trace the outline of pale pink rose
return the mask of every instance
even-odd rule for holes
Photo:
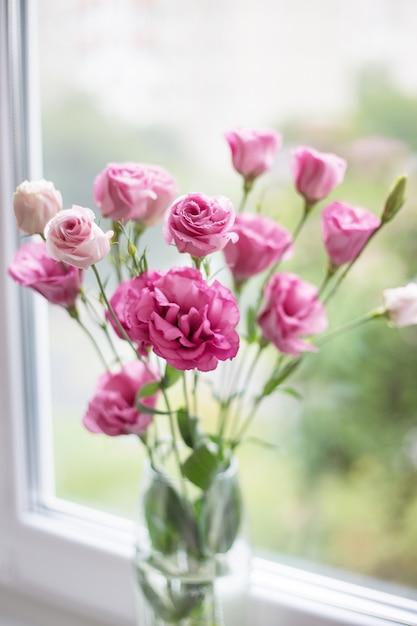
[[[110,252],[110,239],[113,235],[113,231],[103,232],[99,226],[94,222],[95,216],[91,209],[74,205],[71,209],[64,210],[55,216],[47,225],[45,229],[46,247],[51,257],[55,259],[82,269],[86,269],[104,258]]]
[[[322,227],[323,239],[325,247],[332,265],[336,267],[354,260],[362,250],[371,235],[380,226],[381,220],[373,214],[362,208],[352,206],[346,203],[335,201],[326,206],[322,213]]]
[[[299,356],[301,351],[316,351],[316,347],[300,338],[322,332],[326,329],[328,324],[325,310],[318,297],[318,289],[313,285],[298,278],[295,274],[287,273],[278,273],[273,275],[264,289],[265,305],[259,316],[258,321],[265,339],[271,342],[283,353]]]
[[[239,319],[239,311],[233,294],[216,280],[209,285],[198,270],[187,267],[177,267],[151,279],[146,272],[139,277],[142,283],[137,282],[133,289],[125,292],[126,298],[123,314],[131,339],[152,345],[154,352],[174,367],[181,370],[194,369],[208,371],[216,368],[219,360],[231,359],[236,355],[239,345],[239,336],[235,329]],[[138,288],[141,283],[144,289]]]
[[[417,324],[417,282],[411,282],[405,286],[384,290],[383,295],[384,302],[387,315],[393,326],[399,327],[403,327]]]
[[[191,193],[181,197],[174,202],[166,216],[163,228],[164,238],[168,244],[174,242],[180,253],[188,253],[192,256],[198,258],[204,257],[213,252],[223,249],[229,241],[237,241],[237,236],[232,229],[235,218],[234,208],[230,200],[222,196],[210,197],[201,193]]]
[[[334,154],[320,152],[308,147],[300,146],[293,151],[294,157],[292,165],[293,174],[297,191],[304,197],[308,204],[313,204],[327,196],[334,188],[340,184],[343,180],[347,165],[345,160]]]
[[[261,272],[280,260],[288,258],[293,254],[293,247],[292,238],[288,231],[270,218],[259,214],[243,213],[237,215],[233,227],[239,238],[235,243],[229,242],[223,251],[227,262],[235,279],[239,283]]]
[[[226,132],[225,137],[231,150],[233,166],[248,182],[252,182],[258,176],[272,168],[277,152],[281,146],[282,140],[281,135],[270,129],[251,129],[237,129]]]
[[[138,360],[124,365],[118,373],[107,372],[99,378],[95,394],[89,405],[86,413],[83,419],[83,423],[88,430],[94,433],[104,433],[110,436],[115,436],[129,434],[143,435],[152,421],[152,416],[147,413],[141,413],[136,406],[136,395],[145,384],[158,380],[157,374],[148,366]],[[158,394],[141,399],[142,404],[155,409],[158,399]]]
[[[135,220],[149,227],[159,221],[178,193],[177,181],[163,168],[148,164],[127,162],[125,163],[109,163],[103,171],[99,173],[94,182],[94,201],[100,209],[103,216],[108,217],[116,221],[122,221]]]
[[[13,260],[8,269],[8,273],[15,281],[24,286],[33,289],[42,295],[51,303],[63,306],[67,308],[73,308],[80,292],[83,276],[83,271],[75,267],[58,262],[50,257],[46,249],[46,243],[42,242],[30,242],[20,247],[16,252]]]
[[[21,232],[29,234],[43,234],[45,227],[49,220],[62,210],[62,197],[60,192],[56,190],[52,182],[41,179],[42,180],[30,181],[25,180],[17,187],[13,197],[13,207],[19,229]]]

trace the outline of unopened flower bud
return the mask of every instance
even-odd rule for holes
[[[398,177],[393,186],[391,190],[385,203],[384,209],[383,213],[381,217],[381,222],[385,223],[393,218],[403,205],[405,201],[405,192],[407,180],[407,175],[403,175]]]

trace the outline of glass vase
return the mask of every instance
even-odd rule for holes
[[[244,510],[238,472],[238,462],[233,458],[228,468],[215,476],[207,489],[201,490],[185,479],[174,477],[165,467],[157,469],[148,463],[145,468],[140,491],[136,548],[134,563],[137,600],[137,626],[162,626],[174,624],[178,626],[244,626],[246,617],[246,607],[251,554],[246,532]]]

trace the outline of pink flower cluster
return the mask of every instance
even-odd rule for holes
[[[177,182],[167,171],[154,165],[127,162],[108,164],[94,180],[94,198],[103,218],[109,218],[119,234],[129,221],[137,225],[139,232],[163,219],[163,235],[167,244],[174,244],[179,252],[190,256],[193,266],[174,267],[165,272],[149,269],[137,262],[135,245],[130,240],[126,255],[135,259],[109,299],[101,294],[107,304],[106,319],[119,337],[131,343],[139,359],[121,367],[118,372],[107,371],[101,378],[83,421],[89,430],[114,435],[133,433],[143,436],[152,420],[145,408],[155,409],[158,399],[158,393],[147,394],[138,404],[138,392],[145,386],[160,380],[149,360],[152,353],[177,370],[212,371],[222,361],[233,359],[238,352],[240,311],[234,293],[218,281],[205,278],[200,270],[202,262],[210,254],[222,251],[237,295],[250,279],[265,272],[261,297],[254,311],[259,334],[257,338],[262,348],[270,342],[283,354],[298,358],[302,352],[318,350],[310,338],[327,329],[328,320],[319,289],[290,272],[278,271],[278,265],[294,255],[295,241],[289,231],[269,217],[258,212],[237,212],[227,197],[193,193],[178,196]],[[27,243],[18,250],[9,268],[9,274],[16,281],[35,290],[52,303],[66,307],[73,317],[78,317],[77,303],[82,287],[84,271],[115,251],[117,259],[119,241],[112,230],[105,232],[96,224],[93,210],[77,206],[62,211],[62,197],[49,181],[22,182],[14,196],[14,210],[20,230],[30,234],[41,234],[45,241]],[[327,253],[329,275],[333,275],[340,267],[354,262],[381,224],[381,220],[367,210],[338,201],[332,201],[321,211],[323,245]],[[304,198],[304,218],[316,202],[322,200],[342,182],[347,165],[341,157],[302,146],[294,150],[292,168],[295,189]],[[243,177],[245,198],[257,178],[271,169],[283,138],[272,129],[235,129],[225,135],[235,170]],[[387,290],[384,294],[387,317],[398,326],[417,322],[415,283],[400,290]]]

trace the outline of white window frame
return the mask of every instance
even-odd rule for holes
[[[39,504],[33,495],[34,479],[43,480],[44,470],[33,454],[37,428],[30,425],[48,410],[48,386],[42,375],[48,368],[42,348],[46,340],[44,303],[19,289],[5,274],[18,242],[11,206],[12,193],[17,183],[40,175],[39,109],[37,96],[36,45],[36,4],[35,0],[4,0],[0,4],[0,275],[0,399],[0,626],[7,597],[18,598],[22,603],[39,602],[42,626],[52,623],[48,617],[58,610],[64,624],[114,624],[130,626],[134,624],[133,574],[131,564],[133,549],[133,524],[85,508],[54,500],[48,506]],[[300,626],[346,625],[379,626],[390,624],[417,626],[417,601],[289,566],[256,557],[250,594],[252,617],[249,623],[265,626],[276,624]],[[67,621],[72,613],[78,613],[73,622]]]

